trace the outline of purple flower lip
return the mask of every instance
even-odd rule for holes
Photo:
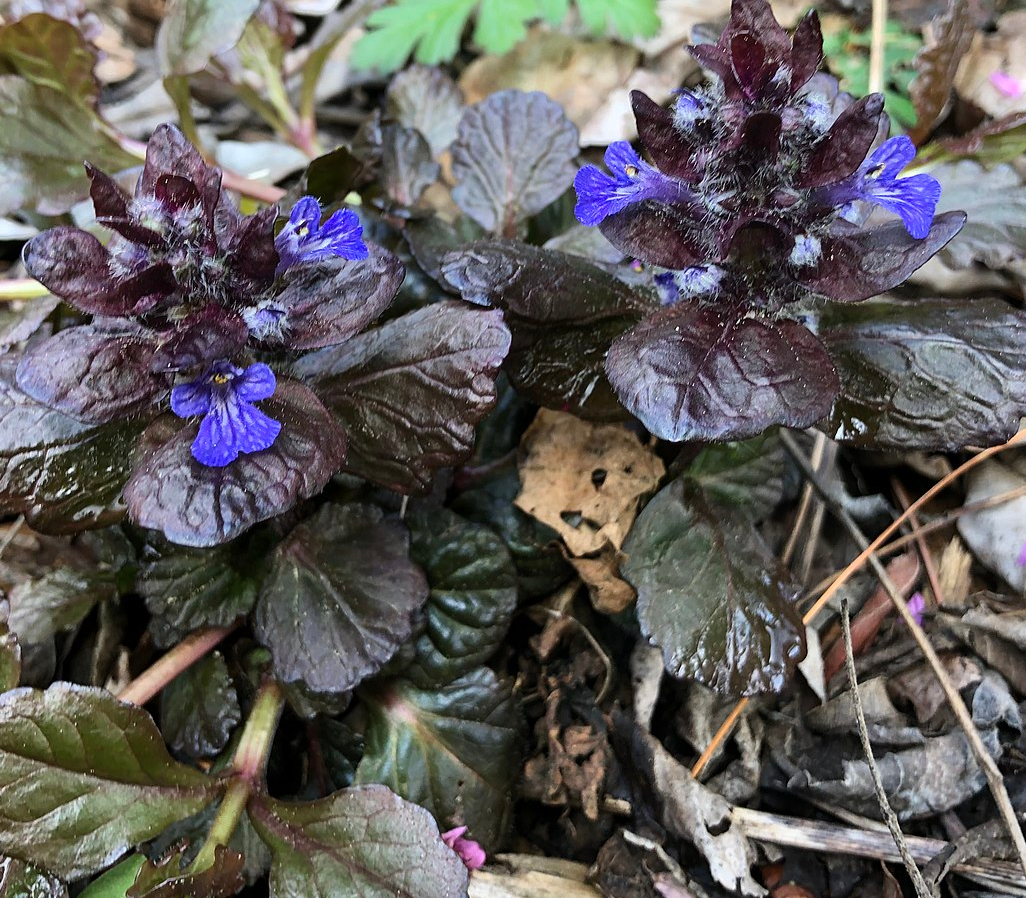
[[[683,182],[665,174],[642,160],[627,141],[612,143],[606,151],[604,161],[611,174],[604,174],[597,166],[587,165],[579,171],[573,182],[579,199],[574,209],[578,221],[587,226],[599,225],[605,218],[621,211],[634,203],[650,200],[666,203],[688,203],[694,195]]]
[[[244,369],[225,361],[219,361],[210,366],[198,380],[176,386],[171,392],[171,409],[179,417],[204,416],[192,447],[192,455],[201,464],[211,467],[224,467],[236,460],[240,454],[257,452],[271,447],[283,426],[251,404],[274,394],[276,382],[273,372],[265,363],[253,364]]]
[[[362,227],[356,214],[351,209],[341,209],[335,212],[322,224],[320,204],[313,196],[304,196],[293,207],[288,221],[274,240],[279,256],[277,276],[297,265],[333,258],[355,260],[367,258],[369,251],[362,239]]]
[[[940,183],[930,175],[919,174],[899,178],[900,173],[915,157],[915,147],[907,136],[902,135],[889,139],[874,151],[852,176],[836,184],[815,190],[817,199],[827,205],[842,208],[857,200],[873,203],[899,216],[912,238],[923,239],[929,234],[941,192]]]

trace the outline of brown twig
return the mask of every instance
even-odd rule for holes
[[[193,632],[126,686],[117,696],[118,700],[143,706],[177,676],[202,658],[240,625],[236,623],[227,626],[211,627]]]
[[[915,512],[910,512],[909,521],[919,554],[922,560],[925,572],[933,594],[933,604],[936,606],[945,604],[934,560],[923,534],[918,516]],[[903,510],[908,508],[911,500],[907,492],[895,476],[892,480],[892,488]]]
[[[919,898],[930,898],[931,894],[921,872],[913,859],[896,815],[891,806],[883,784],[881,775],[874,757],[860,695],[854,660],[848,602],[844,598],[841,608],[842,633],[845,647],[845,663],[854,713],[861,744],[870,773],[880,810],[903,863]]]
[[[833,579],[803,616],[803,623],[809,624],[847,582],[869,559],[902,525],[909,517],[942,492],[961,476],[988,459],[1008,449],[1022,445],[1026,438],[1026,429],[1023,429],[1005,443],[983,450],[946,475],[914,502],[888,526],[840,572]],[[692,775],[698,778],[729,735],[749,700],[743,697],[714,735],[710,743],[692,768]]]

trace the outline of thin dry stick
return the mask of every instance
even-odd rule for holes
[[[946,475],[912,504],[888,526],[837,575],[803,616],[803,624],[809,624],[855,573],[859,571],[874,552],[882,546],[901,526],[911,515],[919,510],[961,476],[988,459],[1008,449],[1021,445],[1026,439],[1026,428],[1005,443],[983,450]],[[698,778],[729,735],[748,702],[744,697],[738,704],[717,731],[710,743],[692,768],[692,775]]]
[[[813,484],[831,512],[848,531],[857,544],[864,547],[862,552],[887,592],[937,679],[953,712],[966,737],[977,763],[985,775],[992,795],[1014,846],[1024,873],[1026,873],[1026,840],[1007,792],[1002,775],[986,747],[962,698],[921,626],[912,613],[869,542],[849,513],[831,497],[828,491],[818,479],[808,460],[788,433],[781,432],[781,441],[795,459],[807,479]],[[921,499],[904,512],[903,517],[914,514]],[[1020,432],[1013,440],[1024,438],[1024,433]]]
[[[845,662],[854,712],[860,739],[876,794],[877,800],[885,822],[898,850],[899,854],[919,898],[930,898],[931,893],[921,872],[912,857],[896,816],[891,806],[882,782],[882,778],[874,757],[861,700],[855,668],[848,602],[844,599],[841,606],[841,620],[845,651]]]
[[[888,13],[888,0],[872,0],[872,22],[868,82],[868,92],[873,93],[882,92],[884,83],[886,32],[886,24]]]
[[[800,848],[809,851],[867,858],[899,863],[900,857],[889,834],[883,826],[880,830],[870,830],[818,820],[809,820],[735,806],[730,816],[748,838],[777,845]],[[953,867],[953,871],[978,881],[985,881],[1005,894],[1026,894],[1026,880],[1018,865],[1006,861],[983,857],[961,859]],[[951,843],[943,840],[916,836],[906,836],[906,843],[916,863],[926,863],[939,854],[951,848]]]
[[[803,487],[795,520],[781,556],[781,562],[785,567],[789,566],[796,550],[799,537],[804,529],[806,520],[815,500],[814,490],[810,484],[806,483]],[[827,442],[825,434],[817,432],[815,438],[811,457],[813,465],[819,470],[823,460]]]
[[[944,600],[936,567],[931,553],[923,535],[918,515],[910,513],[909,520],[915,540],[933,595],[934,605],[944,605]],[[892,486],[896,496],[904,511],[910,504],[910,499],[908,494],[896,477],[892,481]]]
[[[0,556],[1,558],[9,546],[13,541],[24,525],[26,520],[23,513],[9,526],[8,530],[0,544]]]
[[[238,627],[237,623],[232,625],[206,628],[192,633],[125,687],[116,697],[121,701],[140,705],[144,705],[166,686],[174,678],[202,658]]]

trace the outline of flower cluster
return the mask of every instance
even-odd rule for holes
[[[85,425],[156,419],[142,436],[135,469],[123,492],[136,521],[165,531],[171,538],[198,544],[220,541],[316,492],[343,463],[346,439],[339,423],[306,385],[276,375],[267,361],[342,343],[364,328],[389,305],[403,277],[403,267],[393,255],[363,242],[361,225],[352,210],[338,210],[322,223],[320,206],[312,196],[301,199],[275,238],[276,207],[244,217],[221,186],[221,172],[209,166],[174,126],[162,126],[152,137],[134,195],[128,197],[111,177],[88,167],[97,221],[114,232],[107,245],[85,230],[62,226],[42,233],[26,246],[23,259],[30,274],[92,321],[71,326],[29,346],[17,366],[17,387],[30,398]]]
[[[716,79],[709,87],[680,92],[671,110],[663,109],[638,91],[631,95],[640,138],[650,162],[625,142],[611,145],[604,156],[608,174],[588,165],[576,177],[578,221],[598,228],[619,250],[656,268],[656,284],[665,307],[613,341],[606,360],[606,372],[622,403],[656,435],[665,439],[741,439],[772,425],[809,426],[828,413],[840,387],[835,368],[823,343],[814,335],[813,303],[824,300],[856,303],[900,284],[957,233],[965,219],[961,212],[935,216],[941,186],[927,174],[902,174],[916,154],[910,139],[899,135],[876,145],[887,129],[879,93],[857,101],[838,92],[835,80],[816,74],[822,60],[822,37],[815,12],[805,17],[790,40],[764,0],[734,0],[730,20],[717,43],[691,47],[692,54]]]

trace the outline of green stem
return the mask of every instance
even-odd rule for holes
[[[196,121],[192,113],[191,102],[191,96],[188,79],[183,76],[165,77],[164,86],[166,91],[174,103],[178,112],[181,130],[192,144],[202,152],[203,145],[199,135]]]
[[[0,301],[31,299],[48,295],[50,291],[40,283],[30,278],[13,278],[0,281]]]
[[[189,869],[195,874],[212,866],[216,858],[217,847],[227,845],[236,829],[251,795],[261,788],[268,758],[284,702],[284,693],[276,681],[268,679],[260,688],[236,749],[232,764],[233,776],[203,845]]]

